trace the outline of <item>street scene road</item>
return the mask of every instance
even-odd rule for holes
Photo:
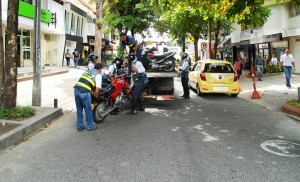
[[[54,98],[58,99],[58,107],[63,107],[64,115],[51,124],[49,128],[37,133],[24,142],[0,152],[0,173],[1,181],[273,181],[300,181],[300,150],[298,145],[300,141],[300,125],[278,110],[270,110],[247,100],[240,96],[236,98],[221,94],[210,94],[199,97],[191,91],[191,99],[181,99],[182,89],[179,78],[175,78],[175,101],[163,101],[145,100],[146,112],[140,112],[136,115],[126,115],[125,112],[129,110],[129,103],[124,106],[124,111],[115,116],[109,115],[96,131],[86,131],[78,132],[76,128],[76,112],[72,88],[84,70],[76,69],[71,69],[69,73],[45,78],[42,79],[42,89],[47,90],[42,96],[42,106],[51,106]],[[33,81],[25,81],[18,84],[18,99],[18,105],[30,105],[31,101],[30,95]],[[275,148],[276,143],[272,141],[286,141],[291,143]],[[274,149],[269,152],[262,148]],[[292,147],[294,153],[290,152]]]

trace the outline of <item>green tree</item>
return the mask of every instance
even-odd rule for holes
[[[148,5],[146,0],[123,0],[116,2],[113,7],[112,5],[105,13],[105,21],[109,26],[111,30],[119,29],[117,30],[120,32],[126,32],[130,30],[132,35],[136,33],[141,33],[146,30],[150,27],[150,24],[153,20],[153,11],[152,7]]]
[[[102,37],[104,26],[104,13],[106,10],[107,9],[114,5],[115,1],[116,0],[94,0],[92,1],[96,1],[96,20],[95,37],[95,45],[94,52],[99,56],[99,60],[101,60],[102,44]]]
[[[264,23],[267,19],[270,14],[270,9],[264,6],[262,0],[255,1],[251,0],[240,1],[234,0],[201,0],[203,1],[195,0],[184,0],[180,1],[174,0],[152,0],[152,4],[154,4],[160,13],[164,16],[168,16],[168,14],[173,14],[178,8],[182,11],[189,11],[191,15],[199,16],[198,19],[205,20],[200,22],[203,23],[202,27],[206,27],[207,32],[209,41],[209,45],[211,45],[211,32],[215,32],[217,38],[221,28],[229,26],[223,26],[235,22],[256,25],[260,25]],[[216,51],[219,40],[216,38],[215,43],[214,49]],[[174,31],[173,29],[178,27],[170,25],[170,32]],[[185,16],[185,21],[190,21],[190,16]],[[211,46],[209,46],[209,52],[212,53]],[[192,25],[187,28],[192,28],[196,25]],[[174,24],[174,21],[170,21],[170,23]],[[211,54],[210,57],[214,57]]]

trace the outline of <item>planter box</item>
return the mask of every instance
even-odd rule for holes
[[[282,107],[282,111],[287,113],[290,114],[300,117],[300,108],[293,106],[289,104],[285,103]]]

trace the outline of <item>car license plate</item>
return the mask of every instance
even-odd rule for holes
[[[228,91],[228,87],[213,87],[213,90],[216,91]]]

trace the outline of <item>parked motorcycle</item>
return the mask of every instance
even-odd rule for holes
[[[152,49],[147,48],[146,47],[142,53],[142,57],[141,61],[146,70],[158,71],[161,70],[168,72],[170,72],[174,70],[175,68],[175,62],[176,60],[174,56],[176,54],[173,52],[165,52],[164,54],[160,55],[151,55],[155,49],[156,48],[150,48]],[[150,59],[149,55],[150,53],[151,57]]]
[[[94,97],[92,97],[93,110],[93,118],[95,123],[102,123],[109,113],[118,107],[122,106],[124,102],[124,97],[130,95],[130,91],[129,86],[127,79],[129,79],[129,77],[125,74],[124,70],[120,75],[116,76],[115,80],[107,87],[100,90],[99,96],[98,98]]]

